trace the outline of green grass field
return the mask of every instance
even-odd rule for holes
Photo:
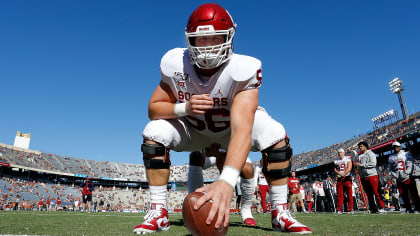
[[[142,222],[144,214],[130,213],[95,213],[65,212],[32,212],[0,211],[0,234],[4,234],[51,235],[133,235],[132,230],[134,226]],[[361,213],[350,215],[347,214],[339,215],[319,213],[317,214],[312,213],[308,214],[297,214],[296,218],[303,223],[309,226],[315,235],[420,235],[420,215],[410,214],[389,213],[385,215],[381,215],[377,214],[371,215]],[[271,229],[271,215],[256,214],[255,216],[259,225],[256,227],[245,227],[241,222],[240,216],[236,215],[231,215],[231,221],[227,235],[286,235],[283,233],[273,232]],[[181,214],[170,214],[171,226],[170,231],[161,233],[158,235],[187,235],[189,234],[183,223]]]

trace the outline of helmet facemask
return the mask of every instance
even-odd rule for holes
[[[191,63],[196,65],[199,69],[213,69],[218,67],[229,60],[233,52],[233,48],[232,43],[235,32],[235,27],[225,30],[214,30],[213,25],[207,25],[205,26],[200,26],[197,28],[197,32],[185,33],[188,45],[189,52]],[[196,37],[205,36],[212,36],[215,35],[223,35],[225,39],[224,43],[216,45],[199,47],[195,46],[194,41]]]

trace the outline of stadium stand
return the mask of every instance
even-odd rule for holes
[[[39,202],[48,199],[55,201],[58,197],[63,202],[59,209],[76,210],[75,203],[80,202],[81,192],[78,186],[83,179],[89,176],[95,180],[96,187],[93,197],[95,202],[101,199],[105,202],[104,210],[117,211],[129,211],[133,212],[144,211],[148,205],[148,192],[143,189],[147,188],[145,170],[144,165],[104,161],[98,161],[72,157],[19,148],[9,145],[0,143],[0,166],[1,170],[0,189],[0,209],[39,209]],[[401,120],[335,144],[315,150],[294,155],[292,169],[297,171],[308,170],[317,167],[331,164],[337,156],[337,149],[342,148],[348,151],[353,150],[360,140],[367,140],[371,146],[381,147],[395,139],[413,135],[419,135],[420,113],[416,113],[407,120]],[[171,166],[171,173],[169,182],[187,183],[188,165],[180,166]],[[187,194],[184,187],[177,191],[171,191],[169,195],[169,209],[175,211],[179,210],[183,199]],[[204,171],[204,182],[212,182],[220,176],[217,168],[213,167]],[[311,184],[318,175],[302,177],[302,183],[307,191]],[[387,176],[388,169],[386,165],[381,164],[380,168],[385,182],[388,181]],[[231,209],[235,208],[233,200]]]

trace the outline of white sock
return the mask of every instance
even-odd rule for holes
[[[193,192],[198,188],[202,187],[204,185],[203,180],[203,176],[202,167],[199,166],[189,165],[188,180],[188,191],[189,193]]]
[[[242,195],[241,204],[241,208],[245,207],[243,206],[249,206],[249,208],[252,204],[255,189],[254,182],[255,182],[253,178],[251,179],[246,179],[241,177],[240,187]]]
[[[167,201],[167,186],[165,185],[161,185],[163,186],[149,186],[150,190],[151,205],[152,204],[162,204],[162,205],[165,209]]]
[[[288,188],[287,184],[285,185],[275,185],[270,186],[270,193],[272,208],[273,211],[275,207],[280,207],[280,210],[284,210],[287,209],[287,198]]]

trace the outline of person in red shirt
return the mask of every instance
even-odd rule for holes
[[[94,189],[94,185],[95,184],[91,183],[91,179],[92,178],[88,177],[85,182],[84,182],[79,186],[82,187],[83,206],[83,211],[86,212],[86,206],[87,204],[89,214],[91,211],[92,193]]]
[[[58,197],[56,201],[56,207],[55,205],[56,209],[55,208],[56,211],[59,210],[59,206],[60,207],[62,202],[61,201],[59,197]]]
[[[41,199],[38,203],[38,210],[41,211],[42,211],[44,203],[44,199]]]
[[[296,179],[296,174],[293,170],[291,173],[291,177],[288,180],[288,184],[290,195],[289,201],[288,204],[288,208],[291,209],[292,204],[294,204],[296,200],[297,199],[302,208],[302,212],[306,212],[306,210],[303,201],[302,196],[300,192],[300,181],[297,177]]]
[[[51,196],[48,196],[47,200],[46,201],[46,205],[47,211],[48,211],[52,210],[50,208],[51,201],[50,203],[50,198],[49,197]]]

